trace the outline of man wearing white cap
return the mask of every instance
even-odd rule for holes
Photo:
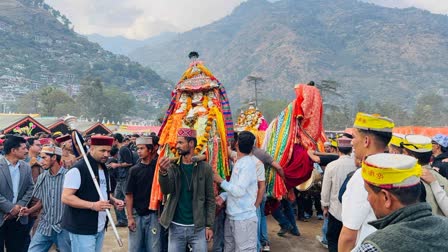
[[[443,134],[438,134],[433,137],[432,142],[432,146],[433,158],[432,167],[433,167],[438,170],[440,174],[446,178],[448,178],[448,162],[446,161],[448,158],[448,136],[442,135]]]
[[[343,227],[340,234],[338,244],[338,251],[343,252],[351,251],[355,247],[360,245],[361,242],[366,236],[375,231],[375,228],[367,223],[376,219],[376,218],[367,200],[367,192],[364,188],[364,182],[361,175],[361,170],[358,169],[347,184],[347,188],[342,198],[342,217]],[[358,113],[355,119],[352,142],[355,155],[355,159],[363,160],[366,156],[384,152],[392,136],[392,131],[394,124],[391,119],[375,114],[373,115],[362,113]]]
[[[330,252],[338,250],[338,242],[339,234],[342,228],[342,223],[341,210],[342,206],[338,199],[339,190],[342,184],[349,173],[356,170],[355,162],[350,156],[352,149],[351,139],[346,137],[337,138],[337,146],[339,157],[340,158],[328,164],[326,167],[323,179],[321,195],[321,202],[325,218],[328,218],[328,227],[326,235],[328,243],[328,247]]]
[[[406,135],[403,140],[402,145],[404,154],[415,157],[422,168],[425,175],[421,177],[425,181],[423,184],[422,193],[423,199],[431,205],[433,213],[437,215],[446,216],[448,211],[447,200],[448,181],[433,169],[429,164],[432,154],[431,138],[421,135]]]
[[[21,209],[21,215],[27,216],[42,209],[41,217],[37,229],[37,231],[33,237],[28,251],[48,251],[54,242],[58,248],[60,252],[71,251],[70,240],[68,232],[62,229],[61,226],[63,207],[61,200],[64,178],[68,170],[60,166],[62,152],[61,148],[51,145],[47,145],[42,148],[40,153],[41,163],[44,171],[37,179],[35,190],[35,197],[39,200],[34,206],[29,209],[25,207]]]
[[[129,242],[129,251],[148,252],[158,252],[160,247],[160,233],[161,229],[158,220],[158,215],[157,211],[148,209],[158,156],[157,152],[158,148],[158,136],[151,137],[142,137],[136,138],[136,147],[140,160],[137,164],[130,168],[127,184],[126,193],[126,206],[128,214]]]
[[[368,193],[368,200],[378,220],[373,221],[368,223],[378,229],[378,230],[365,238],[356,252],[397,251],[448,251],[448,244],[445,237],[448,232],[448,219],[440,216],[434,216],[431,212],[431,207],[426,203],[420,203],[419,200],[421,191],[420,180],[422,169],[415,158],[409,156],[397,154],[388,154],[384,153],[370,156],[365,159],[362,165],[362,176],[365,182],[365,188]]]

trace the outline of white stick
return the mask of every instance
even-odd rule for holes
[[[95,175],[83,147],[78,135],[79,134],[74,133],[76,140],[77,143],[81,152],[86,163],[93,181],[93,182],[101,200],[105,200],[103,195],[102,194],[98,183],[95,177]],[[123,243],[119,235],[109,209],[106,209],[107,217],[109,220],[113,229],[116,239],[120,247],[122,247]]]

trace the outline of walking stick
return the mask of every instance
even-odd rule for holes
[[[95,175],[86,154],[81,141],[77,133],[75,132],[74,137],[77,145],[78,145],[84,160],[85,161],[94,184],[97,191],[101,200],[104,201],[104,197],[101,192],[98,182],[95,177]],[[105,211],[113,229],[115,236],[119,246],[122,247],[123,243],[119,235],[116,227],[110,212],[108,208]],[[74,127],[74,122],[76,121],[76,117],[72,116],[67,116],[64,120],[64,121],[72,130],[76,130]]]

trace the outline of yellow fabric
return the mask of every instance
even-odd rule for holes
[[[362,168],[362,176],[365,181],[372,184],[377,185],[388,185],[399,184],[409,177],[414,176],[420,177],[422,173],[421,165],[417,164],[411,169],[407,169],[387,168],[381,168],[370,165],[363,161]]]
[[[389,144],[397,147],[401,147],[401,143],[405,143],[405,139],[402,138],[395,135],[392,135],[392,136],[391,140]]]
[[[370,130],[388,132],[392,132],[392,130],[394,126],[394,122],[390,119],[386,117],[382,117],[378,114],[372,114],[372,115],[360,112],[358,112],[354,123],[354,128],[357,128],[366,130]]]

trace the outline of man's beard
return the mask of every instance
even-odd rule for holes
[[[186,155],[190,154],[190,150],[188,149],[189,150],[184,150],[178,149],[178,153],[182,156],[186,156]]]

